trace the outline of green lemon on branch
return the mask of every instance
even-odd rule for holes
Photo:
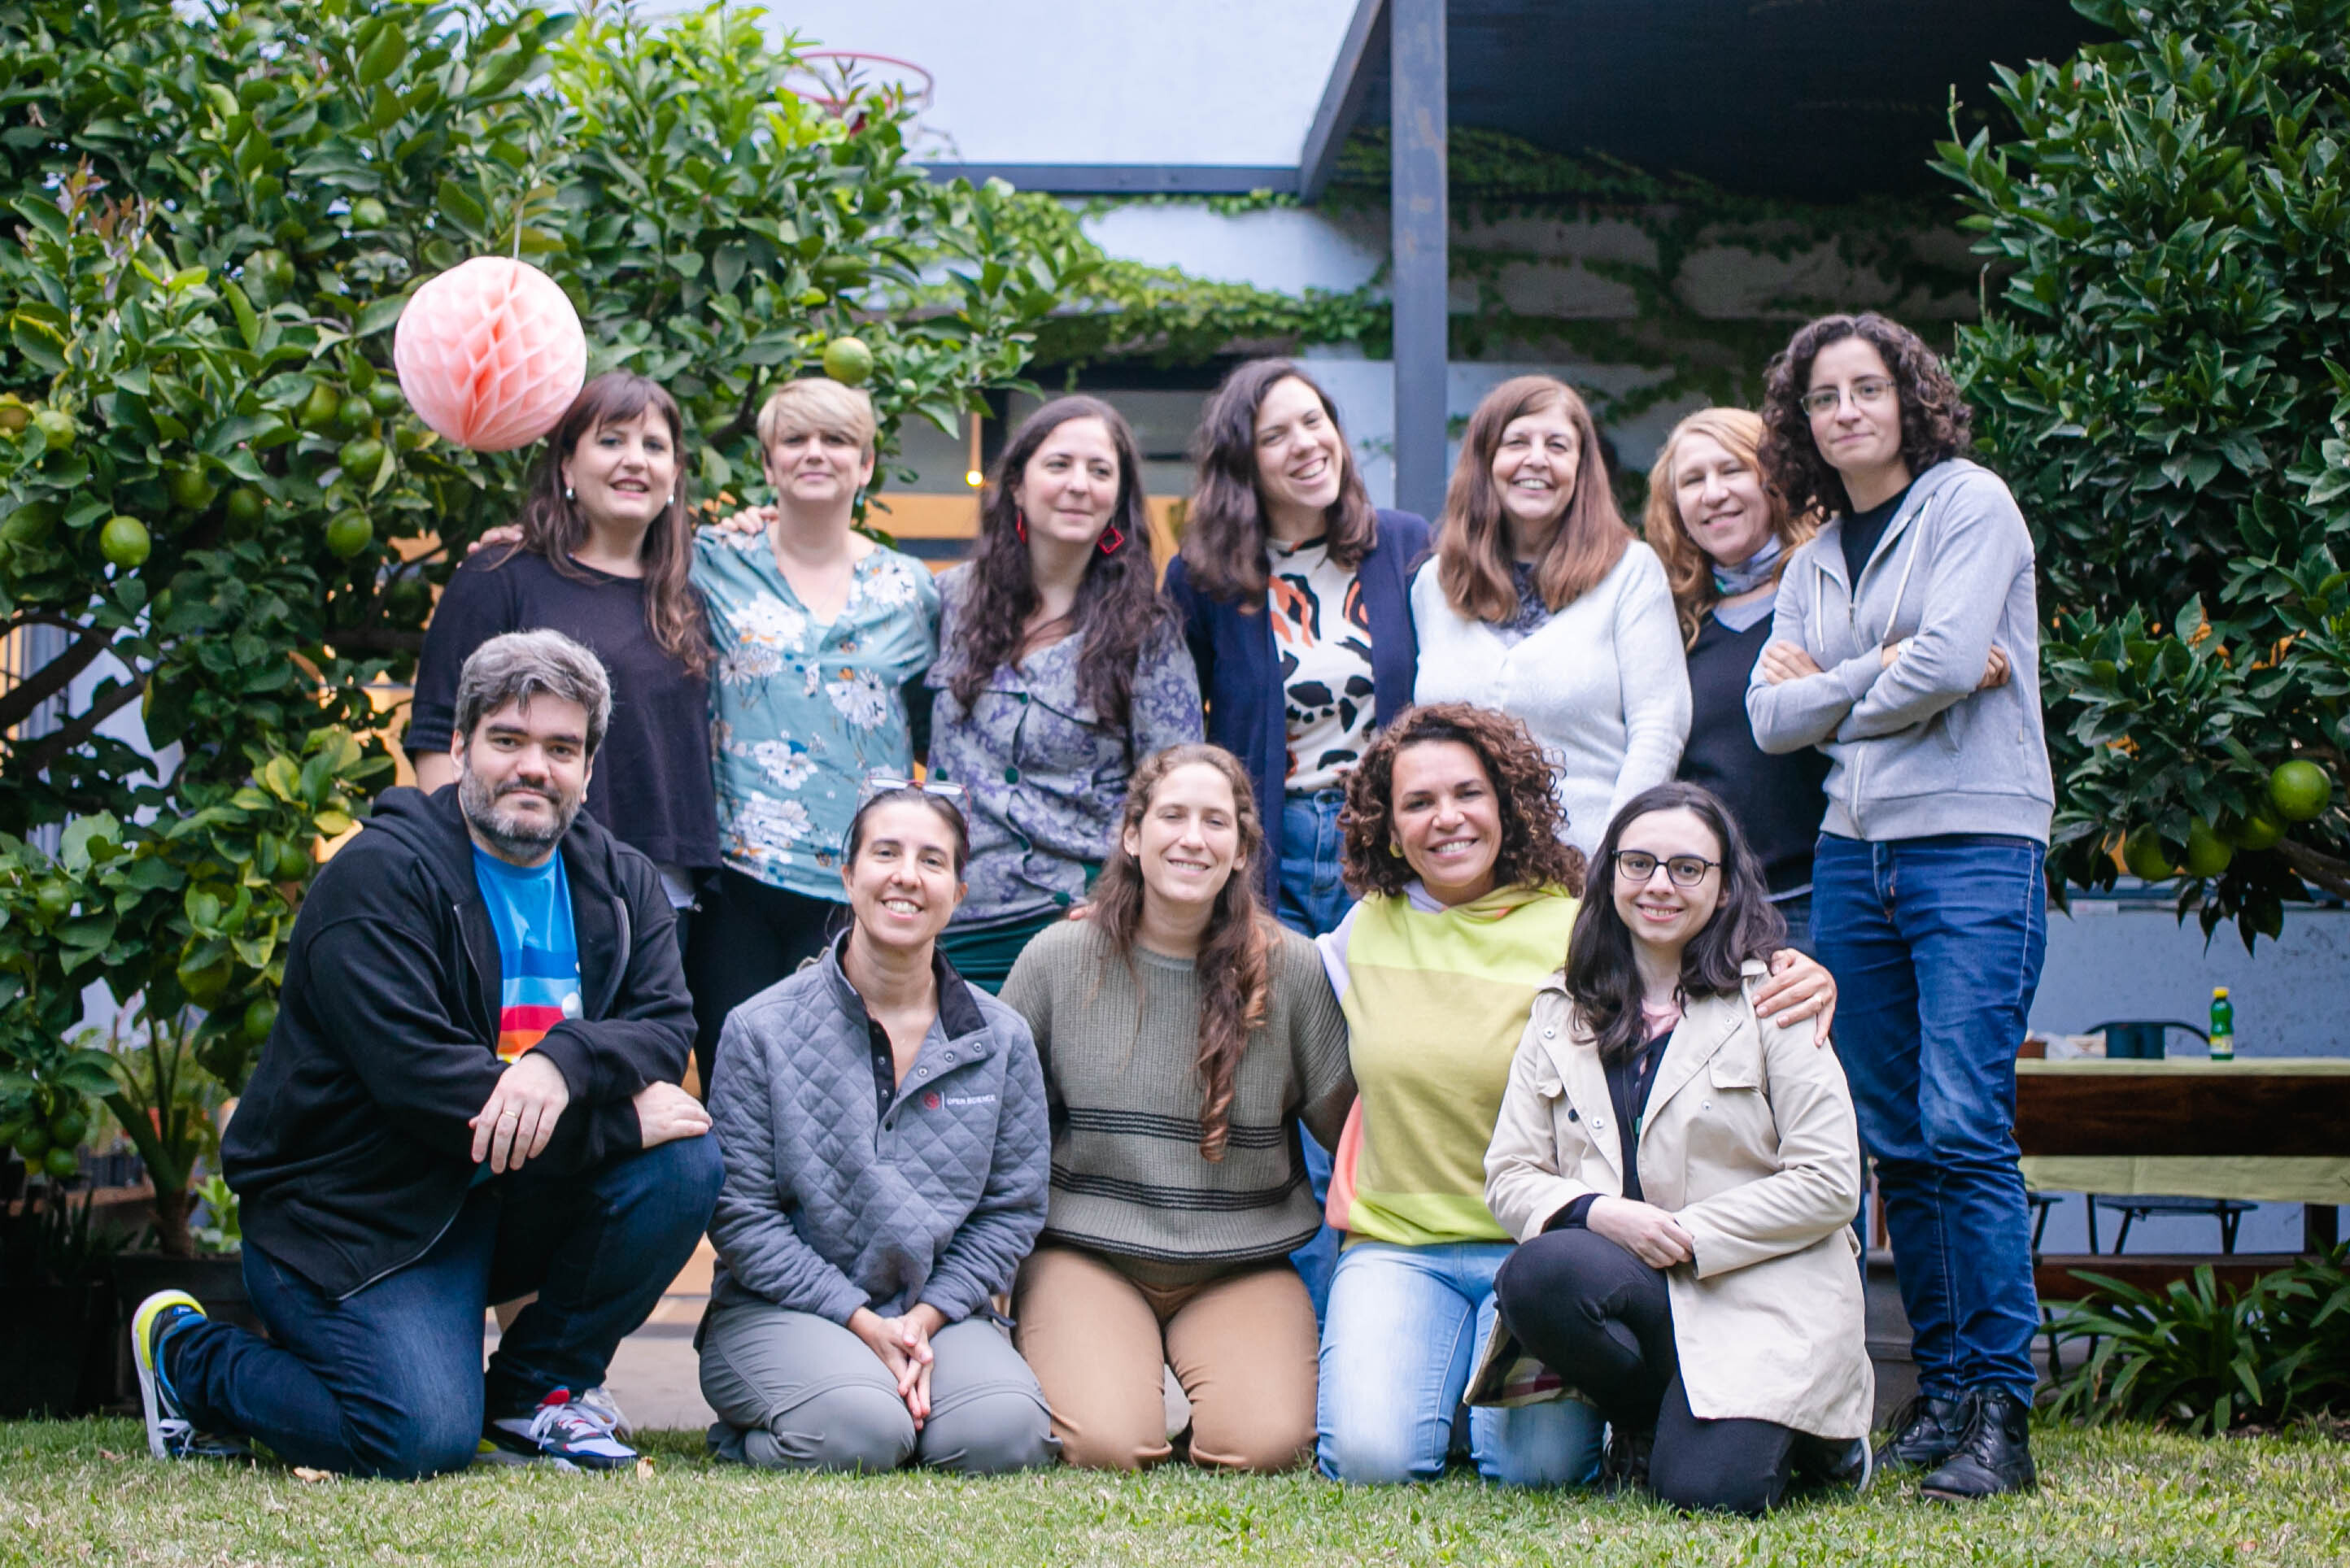
[[[2131,873],[2148,882],[2166,881],[2177,874],[2157,829],[2150,826],[2145,826],[2132,831],[2125,842],[2123,863]]]
[[[850,335],[832,339],[825,348],[822,358],[823,370],[828,378],[850,387],[861,386],[870,378],[874,366],[872,351],[861,339]]]
[[[2225,873],[2232,860],[2235,848],[2212,829],[2211,824],[2197,816],[2190,823],[2187,838],[2184,868],[2189,875],[2200,878],[2216,877]]]
[[[2288,823],[2310,821],[2321,815],[2331,802],[2334,788],[2331,779],[2316,763],[2296,758],[2281,764],[2270,774],[2269,796],[2279,815]]]
[[[32,415],[32,424],[43,435],[46,450],[51,452],[63,451],[71,446],[78,437],[80,428],[73,416],[61,410],[43,407]]]
[[[137,519],[119,514],[109,520],[100,531],[99,546],[104,558],[118,568],[131,569],[142,565],[151,554],[151,537],[146,526]]]
[[[313,386],[302,405],[299,414],[299,423],[306,431],[325,433],[334,422],[343,400],[336,389],[322,382]]]
[[[366,550],[373,540],[372,522],[366,514],[359,511],[348,511],[338,514],[330,521],[326,530],[326,543],[329,551],[339,558],[351,559]]]

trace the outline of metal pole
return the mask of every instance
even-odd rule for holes
[[[1446,0],[1388,0],[1391,62],[1391,206],[1396,505],[1434,520],[1440,514],[1446,486],[1448,241]]]

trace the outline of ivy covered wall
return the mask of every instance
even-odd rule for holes
[[[1460,363],[1550,367],[1585,389],[1630,467],[1646,466],[1657,436],[1688,408],[1756,400],[1762,367],[1799,321],[1831,308],[1877,307],[1896,315],[1945,345],[1955,325],[1978,318],[1981,268],[1957,226],[1956,203],[1907,199],[1823,206],[1742,196],[1692,179],[1654,174],[1600,159],[1558,155],[1497,133],[1456,129],[1451,145],[1451,358]],[[1032,221],[1084,231],[1111,252],[1087,308],[1060,315],[1039,337],[1041,361],[1098,372],[1124,366],[1207,365],[1227,355],[1290,350],[1388,359],[1391,323],[1386,301],[1388,166],[1384,128],[1351,138],[1327,195],[1312,208],[1274,196],[1066,202],[1032,197]],[[1300,246],[1316,244],[1327,281],[1301,276]]]

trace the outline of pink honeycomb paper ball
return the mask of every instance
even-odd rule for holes
[[[426,282],[410,300],[396,327],[393,357],[402,391],[421,419],[442,437],[475,452],[504,452],[535,442],[556,426],[584,385],[587,354],[585,333],[569,300],[551,277],[526,263],[502,257],[476,257]]]

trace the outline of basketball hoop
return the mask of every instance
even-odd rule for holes
[[[913,62],[877,53],[845,49],[821,49],[803,52],[784,77],[785,88],[838,119],[857,113],[852,129],[861,129],[865,118],[858,104],[878,102],[894,112],[918,113],[931,105],[935,83],[931,72]]]

